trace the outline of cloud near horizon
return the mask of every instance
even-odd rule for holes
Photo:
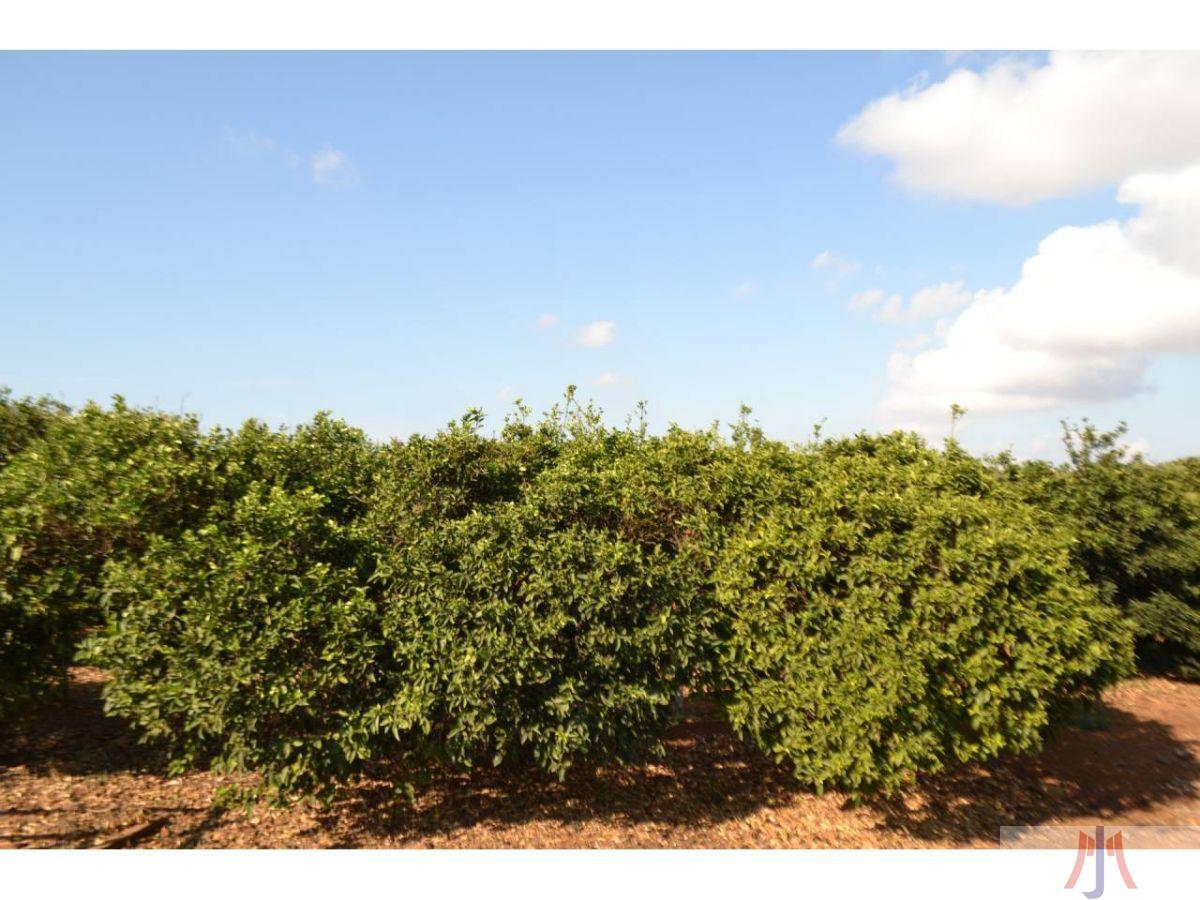
[[[900,337],[888,362],[889,384],[879,410],[891,421],[940,421],[953,401],[981,414],[1035,411],[1130,397],[1150,389],[1145,372],[1162,355],[1200,353],[1200,59],[1198,53],[1055,52],[1039,65],[1027,57],[1007,56],[978,72],[962,67],[936,83],[923,82],[870,103],[837,133],[842,146],[892,160],[894,179],[908,188],[954,199],[1021,205],[1115,185],[1119,202],[1137,207],[1128,219],[1059,228],[1044,238],[1012,286],[968,291],[964,281],[947,282],[920,290],[907,300],[878,288],[853,294],[847,305],[890,325],[936,317],[935,332]]]
[[[1152,360],[1167,353],[1200,353],[1200,168],[1199,164],[1176,171],[1145,173],[1128,178],[1119,186],[1118,201],[1139,206],[1137,213],[1126,221],[1111,220],[1087,227],[1062,227],[1045,238],[1012,287],[974,292],[965,308],[943,328],[938,345],[916,352],[897,348],[888,362],[889,387],[880,407],[887,417],[922,420],[939,419],[953,401],[981,414],[1044,410],[1075,403],[1121,399],[1150,389],[1144,375]]]

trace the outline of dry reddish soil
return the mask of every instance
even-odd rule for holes
[[[158,754],[138,745],[126,725],[103,716],[100,695],[103,673],[77,668],[64,698],[0,732],[0,847],[324,847],[563,848],[705,847],[710,848],[995,846],[1002,824],[1093,824],[1099,819],[1127,824],[1200,825],[1200,686],[1153,678],[1132,679],[1109,691],[1098,714],[1079,727],[1068,727],[1037,757],[1007,760],[932,777],[893,799],[854,806],[836,792],[820,796],[796,786],[784,771],[739,742],[709,708],[697,703],[669,736],[667,757],[659,764],[574,774],[563,784],[531,771],[491,771],[470,776],[441,774],[412,806],[397,794],[385,765],[343,792],[329,807],[225,809],[212,803],[215,788],[228,780],[203,771],[170,779]]]

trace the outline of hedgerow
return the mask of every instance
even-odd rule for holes
[[[1186,567],[1196,470],[1183,463],[1170,476],[1192,493],[1135,491],[1139,503],[1166,504],[1175,539],[1118,559],[1110,591],[1076,535],[1081,508],[1048,498],[1069,470],[972,459],[953,442],[941,451],[906,433],[793,445],[769,440],[743,415],[729,432],[677,428],[650,435],[643,420],[612,428],[572,394],[537,420],[522,406],[492,435],[474,409],[436,434],[380,444],[326,414],[290,431],[250,421],[236,431],[201,431],[194,419],[115,405],[71,411],[44,401],[3,401],[0,472],[0,640],[1,707],[9,710],[46,692],[76,658],[107,669],[106,706],[167,752],[175,771],[194,766],[259,773],[264,792],[279,799],[328,794],[375,759],[397,761],[416,776],[434,766],[535,765],[561,778],[579,765],[616,764],[658,755],[680,691],[707,693],[720,703],[732,725],[810,784],[860,791],[891,788],[922,771],[1034,748],[1068,705],[1089,698],[1128,669],[1131,620],[1143,635],[1177,628],[1172,602],[1194,608]],[[1150,478],[1121,459],[1111,477]],[[1167,593],[1170,603],[1152,591],[1121,600],[1128,584]]]

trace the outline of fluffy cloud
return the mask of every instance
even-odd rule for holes
[[[897,294],[887,296],[884,291],[876,288],[856,293],[849,298],[848,307],[854,310],[871,310],[875,319],[880,322],[893,323],[908,321],[915,321],[943,316],[971,303],[973,296],[964,290],[964,281],[940,283],[920,289],[911,296],[906,307],[901,296]]]
[[[847,306],[853,310],[866,310],[877,306],[884,300],[885,292],[879,288],[875,288],[854,293],[850,296]]]
[[[615,335],[615,322],[607,320],[597,320],[579,329],[577,336],[578,343],[583,346],[595,348],[607,346],[613,342]]]
[[[944,328],[938,345],[917,353],[897,349],[888,363],[890,386],[882,406],[891,417],[919,418],[943,417],[951,401],[964,404],[975,414],[1050,409],[1072,403],[1122,398],[1145,390],[1144,371],[1157,354],[1200,352],[1200,164],[1176,171],[1141,174],[1127,179],[1119,188],[1118,199],[1141,207],[1128,221],[1058,229],[1042,241],[1035,256],[1024,262],[1019,280],[1010,288],[976,292],[965,309]]]
[[[961,68],[933,85],[919,85],[873,102],[837,133],[843,146],[892,159],[896,178],[906,186],[946,196],[1018,204],[1067,195],[1121,181],[1144,170],[1178,168],[1200,159],[1200,53],[1091,53],[1059,52],[1042,65],[1009,56],[981,72]]]
[[[539,329],[544,330],[552,328],[557,323],[558,318],[555,314],[549,313],[544,313],[538,317],[536,324]]]
[[[896,293],[888,297],[882,289],[873,288],[851,294],[847,304],[848,308],[855,311],[871,311],[874,318],[878,321],[888,322],[893,321],[898,317],[903,305],[903,298]]]
[[[811,262],[811,267],[815,270],[826,272],[829,276],[829,286],[834,287],[844,279],[858,271],[861,265],[859,262],[835,251],[826,250],[817,254]]]
[[[917,334],[900,338],[895,342],[895,350],[903,352],[911,352],[922,348],[928,345],[932,340],[931,336],[925,333],[919,333]]]
[[[940,317],[969,304],[973,297],[964,290],[964,281],[951,282],[945,282],[918,290],[911,298],[905,314],[907,318],[914,320]]]
[[[830,269],[843,272],[853,272],[859,268],[860,263],[831,250],[825,250],[815,256],[811,264],[813,269]]]

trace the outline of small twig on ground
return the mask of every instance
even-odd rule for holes
[[[116,849],[129,846],[142,838],[147,837],[155,833],[168,823],[169,819],[165,817],[157,817],[146,822],[129,827],[111,837],[96,844],[97,849]]]

